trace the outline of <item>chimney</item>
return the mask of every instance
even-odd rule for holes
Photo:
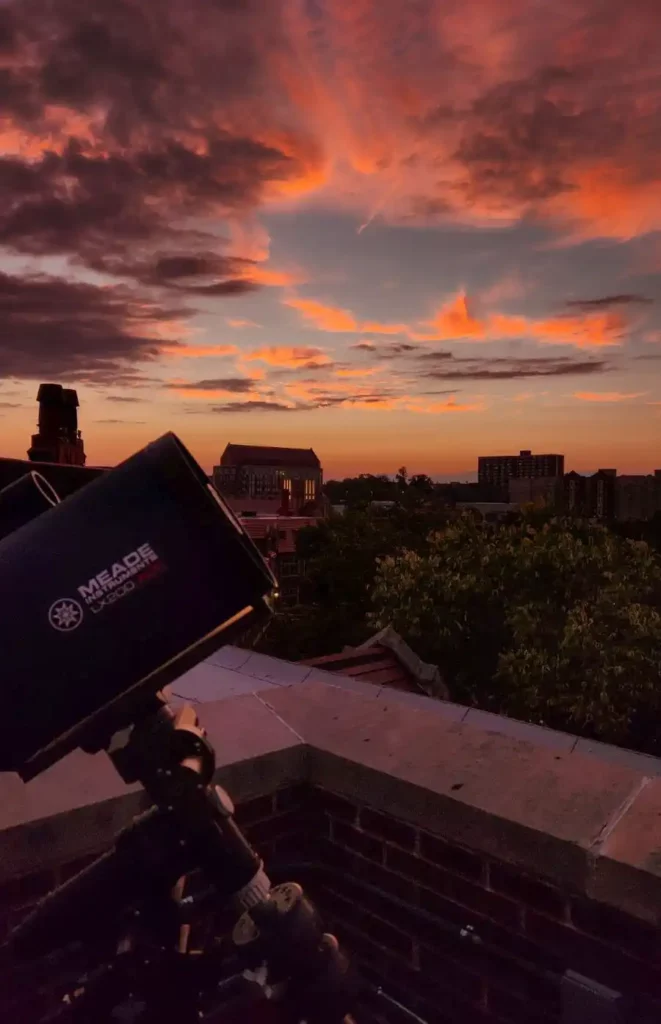
[[[84,466],[86,459],[82,437],[78,427],[77,411],[79,404],[76,391],[72,389],[64,389],[60,384],[42,383],[39,388],[37,399],[39,406],[38,433],[32,436],[32,443],[27,455],[30,461]]]

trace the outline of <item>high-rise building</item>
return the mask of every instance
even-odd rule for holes
[[[319,459],[312,449],[242,445],[230,443],[226,446],[218,466],[214,467],[212,477],[214,485],[237,513],[262,513],[298,515],[312,515],[319,512],[322,502],[323,471]]]
[[[508,496],[509,481],[513,479],[538,478],[561,478],[564,473],[564,456],[556,454],[535,455],[530,450],[521,450],[518,455],[490,456],[478,458],[478,483],[484,488],[496,491],[506,500]]]
[[[30,448],[27,453],[30,461],[37,462],[81,466],[85,466],[86,458],[82,436],[78,428],[77,409],[79,404],[76,390],[62,388],[61,384],[43,383],[39,388],[37,399],[39,406],[38,434],[32,435]]]

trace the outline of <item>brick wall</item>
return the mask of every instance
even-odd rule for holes
[[[236,819],[265,860],[276,882],[293,876],[302,883],[347,949],[363,977],[433,1024],[459,1021],[463,1024],[549,1024],[560,1020],[559,975],[568,967],[626,993],[639,993],[644,997],[637,1021],[661,1013],[661,979],[658,931],[650,925],[517,870],[361,804],[314,787],[295,785],[245,801],[237,807]],[[40,972],[28,967],[4,973],[0,981],[0,1021],[32,1024],[48,1006],[53,1006],[70,975],[51,968]],[[13,879],[0,887],[0,915],[5,930],[25,913],[37,899],[90,861],[88,857]],[[406,1019],[395,1007],[366,992],[356,1014],[359,1024],[397,1023]],[[472,929],[473,939],[460,937],[460,929]]]

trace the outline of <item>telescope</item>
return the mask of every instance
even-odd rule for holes
[[[124,782],[142,784],[151,805],[116,837],[114,847],[49,895],[11,932],[1,954],[12,962],[49,956],[56,949],[89,943],[103,931],[115,954],[75,980],[47,1020],[91,1024],[118,1019],[113,1010],[129,1005],[127,1020],[184,1024],[201,1020],[207,1000],[219,994],[220,960],[229,950],[240,969],[237,976],[288,1020],[338,1024],[346,1019],[356,990],[348,962],[296,882],[272,886],[262,862],[234,822],[230,796],[214,783],[215,753],[190,706],[172,710],[163,692],[166,686],[226,642],[271,615],[271,595],[278,582],[251,539],[181,441],[169,432],[63,501],[39,474],[29,474],[0,493],[0,647],[3,652],[3,714],[0,718],[0,768],[29,781],[76,748],[92,753],[105,751]],[[189,916],[200,904],[233,919],[230,942],[216,943],[200,957],[188,955]],[[191,877],[203,879],[202,898],[186,895]]]

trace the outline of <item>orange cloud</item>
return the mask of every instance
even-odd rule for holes
[[[423,322],[416,326],[403,323],[390,324],[373,321],[359,322],[350,310],[325,305],[314,300],[288,298],[284,303],[296,309],[319,330],[331,332],[359,332],[388,335],[403,335],[415,341],[425,342],[440,341],[484,341],[527,337],[545,344],[570,345],[580,348],[616,346],[620,345],[629,323],[620,313],[596,311],[538,319],[517,315],[490,313],[479,317],[473,309],[473,302],[466,292],[460,291],[440,308],[431,321]]]
[[[223,357],[237,354],[239,350],[235,345],[213,345],[207,346],[201,345],[197,346],[191,345],[174,347],[166,346],[160,350],[166,355],[175,358]]]
[[[645,392],[632,393],[612,392],[575,392],[573,397],[582,401],[596,403],[612,403],[623,402],[645,396]]]
[[[626,240],[661,228],[661,208],[659,204],[658,182],[661,177],[661,159],[652,177],[646,180],[635,166],[624,166],[606,158],[598,163],[575,168],[570,172],[573,187],[549,205],[549,211],[559,219],[563,217],[575,222],[574,233],[577,239],[596,236]]]
[[[258,349],[244,354],[242,358],[249,361],[261,361],[273,366],[299,368],[311,362],[327,365],[333,361],[320,348],[306,347],[272,346]]]
[[[469,300],[465,292],[460,292],[456,297],[444,305],[436,314],[430,324],[435,330],[435,340],[449,340],[467,338],[473,338],[484,339],[487,334],[487,328],[484,322],[476,318],[471,312],[469,305]]]
[[[531,333],[543,343],[554,344],[567,344],[582,348],[615,346],[620,344],[628,324],[622,316],[613,313],[601,314],[597,313],[578,316],[557,317],[533,323]]]
[[[357,322],[350,312],[339,308],[325,305],[315,300],[310,299],[291,298],[284,300],[284,304],[298,310],[304,319],[310,322],[319,330],[338,333],[349,332],[355,332],[359,330]]]
[[[444,402],[424,403],[416,399],[406,406],[407,410],[415,413],[428,414],[440,414],[466,412],[474,412],[483,411],[485,407],[483,403],[461,403],[452,398]]]
[[[249,328],[258,328],[262,325],[248,319],[240,318],[226,318],[226,323],[231,327],[236,329]]]
[[[257,284],[269,287],[287,287],[302,283],[304,282],[305,278],[301,272],[285,271],[280,271],[261,266],[259,264],[248,267],[243,271],[238,276]]]

